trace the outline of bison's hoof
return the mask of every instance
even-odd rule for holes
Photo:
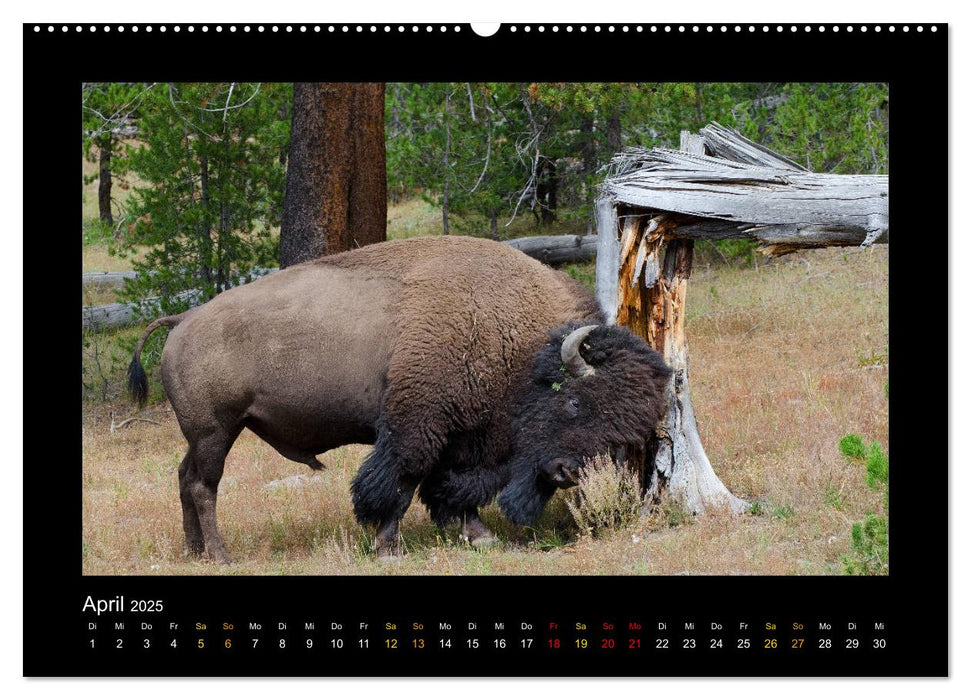
[[[498,543],[498,539],[491,534],[476,537],[469,540],[469,544],[476,549],[484,549],[492,547]]]
[[[230,565],[234,563],[233,559],[229,555],[227,551],[217,551],[209,554],[209,559],[214,563],[224,565]]]

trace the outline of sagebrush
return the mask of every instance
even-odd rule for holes
[[[575,500],[566,502],[581,532],[594,536],[602,535],[607,531],[628,526],[636,522],[640,514],[642,503],[639,484],[636,475],[623,464],[618,465],[608,457],[599,456],[585,462],[579,481]]]

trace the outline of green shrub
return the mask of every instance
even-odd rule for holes
[[[846,457],[850,459],[861,459],[865,457],[866,451],[862,438],[854,434],[850,434],[845,436],[840,440],[839,445],[840,452]]]
[[[845,572],[852,575],[871,575],[888,573],[889,565],[889,551],[888,522],[886,514],[867,513],[863,521],[853,523],[851,527],[851,551],[841,558]],[[850,434],[841,439],[839,445],[841,453],[853,464],[862,465],[866,471],[866,480],[869,488],[883,491],[885,508],[887,503],[889,476],[889,460],[878,443],[872,442],[867,448],[861,436]]]

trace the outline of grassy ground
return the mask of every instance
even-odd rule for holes
[[[139,415],[156,423],[137,422],[111,435],[111,411],[116,421],[133,414],[121,391],[121,378],[128,355],[121,349],[139,333],[136,329],[89,337],[85,357],[85,406],[83,426],[83,572],[87,574],[578,574],[841,574],[852,523],[884,508],[879,494],[867,488],[862,467],[848,465],[838,454],[837,441],[853,431],[886,447],[888,440],[887,382],[888,270],[886,246],[871,250],[829,250],[800,253],[756,267],[696,266],[689,285],[688,331],[691,348],[691,386],[703,441],[717,473],[734,493],[758,504],[755,515],[688,518],[674,509],[641,518],[635,524],[597,539],[578,535],[561,495],[535,529],[514,528],[491,505],[483,518],[499,532],[501,546],[478,553],[458,541],[456,529],[439,534],[417,503],[409,511],[401,528],[409,555],[396,563],[380,564],[372,559],[369,533],[360,530],[352,515],[349,483],[369,447],[348,445],[321,458],[328,468],[318,475],[283,458],[246,431],[229,454],[218,498],[221,529],[237,564],[224,568],[184,558],[176,472],[185,446],[172,411],[160,400]],[[435,226],[438,210],[419,201],[393,224],[396,231]],[[574,275],[590,278],[590,266],[577,266]]]

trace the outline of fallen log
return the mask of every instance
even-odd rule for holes
[[[780,255],[797,249],[833,246],[865,246],[889,242],[888,208],[889,196],[887,175],[846,175],[811,173],[796,163],[714,123],[702,129],[691,151],[633,148],[616,155],[611,164],[611,175],[605,180],[602,198],[636,211],[627,215],[651,216],[660,212],[681,215],[668,237],[692,240],[746,238],[759,242],[767,255]]]
[[[589,262],[596,257],[597,243],[598,236],[594,235],[556,235],[546,236],[527,237],[510,240],[505,243],[548,265]]]
[[[126,279],[134,279],[138,274],[134,271],[123,271],[119,272],[96,272],[84,273],[82,276],[82,285],[85,287],[97,287],[101,288],[108,287],[122,287]]]

